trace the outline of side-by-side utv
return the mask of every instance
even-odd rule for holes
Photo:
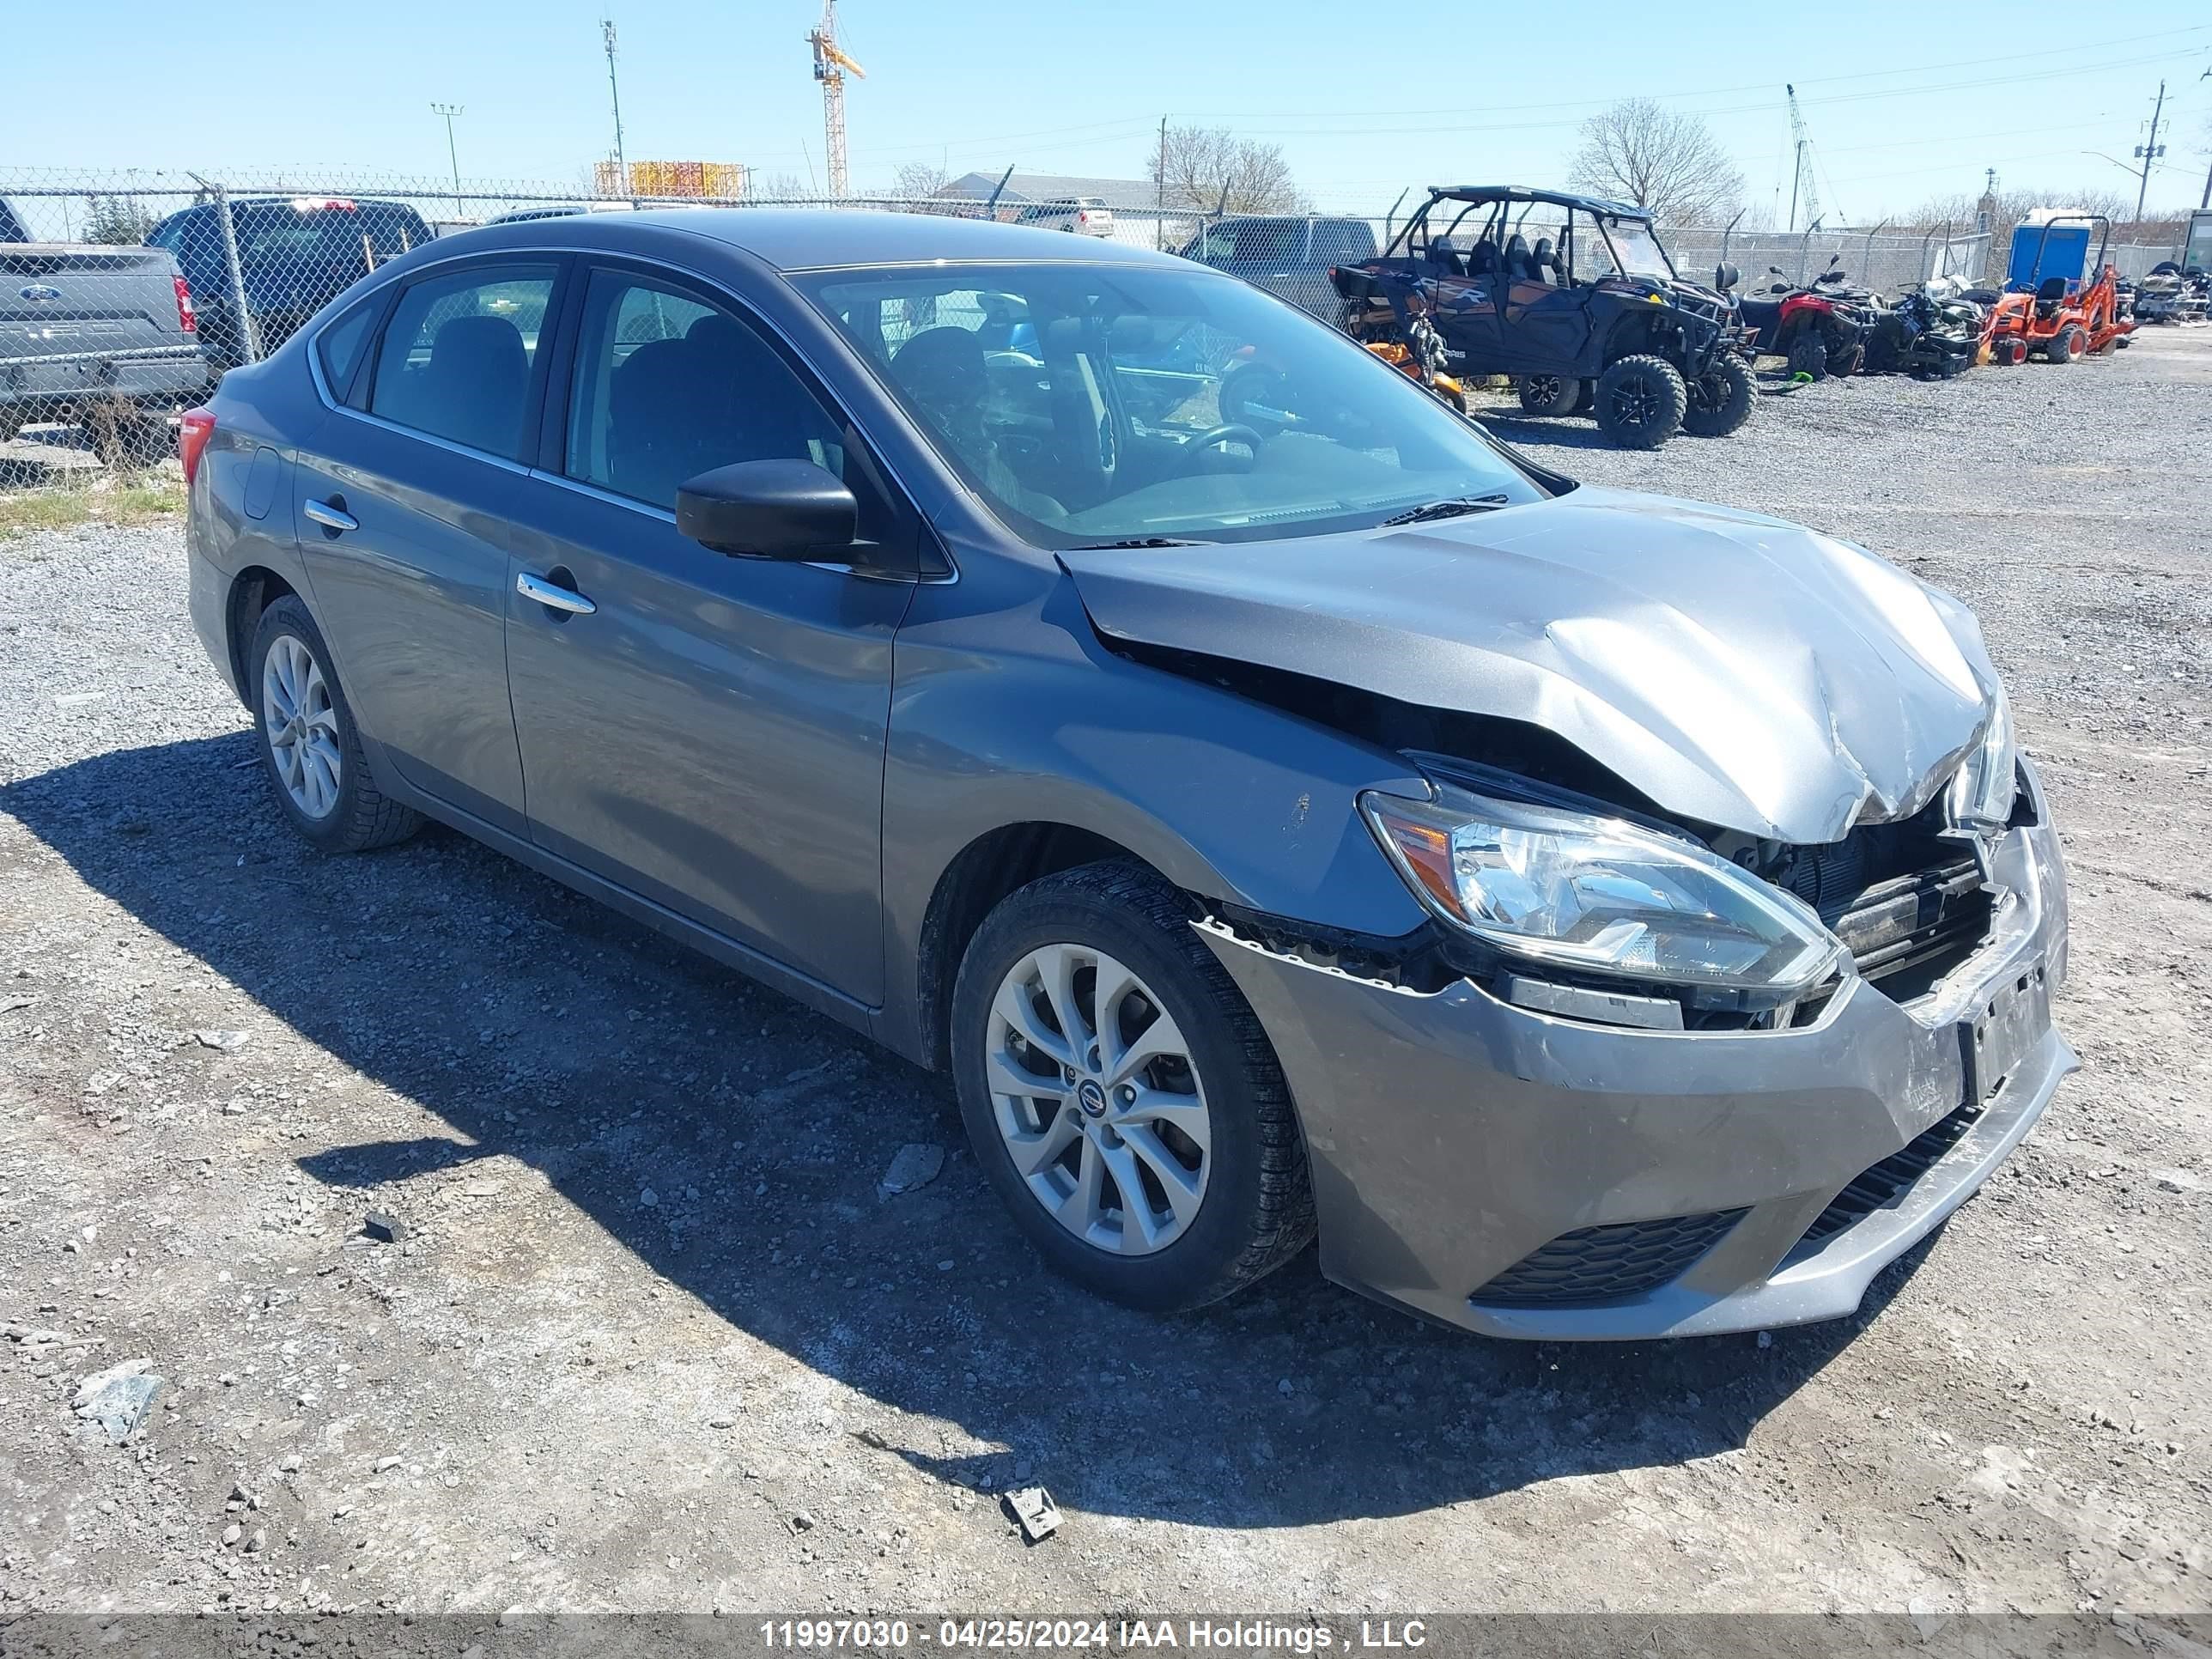
[[[1581,195],[1516,186],[1437,186],[1381,257],[1331,270],[1346,330],[1367,343],[1401,341],[1421,318],[1434,323],[1458,376],[1511,375],[1527,413],[1560,416],[1587,406],[1612,441],[1628,447],[1655,448],[1681,430],[1716,437],[1734,432],[1747,420],[1753,401],[1747,336],[1728,298],[1679,276],[1644,210]]]

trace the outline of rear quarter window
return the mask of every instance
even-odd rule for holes
[[[385,296],[380,294],[360,304],[322,329],[316,337],[314,349],[326,384],[333,397],[341,402],[349,402],[349,393],[368,350]]]

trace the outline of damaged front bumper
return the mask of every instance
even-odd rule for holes
[[[1566,1019],[1504,1002],[1466,979],[1428,994],[1267,950],[1217,921],[1200,928],[1272,1036],[1304,1127],[1317,1204],[1323,1270],[1342,1284],[1431,1317],[1486,1334],[1539,1340],[1626,1340],[1719,1333],[1818,1321],[1851,1313],[1874,1277],[1969,1197],[2032,1127],[2077,1060],[2049,1017],[2067,964],[2065,875],[2055,832],[2034,784],[2035,823],[2009,830],[1988,849],[1990,883],[2003,894],[1983,945],[1921,996],[1900,1004],[1872,982],[1851,978],[1808,1025],[1778,1031],[1652,1031]]]

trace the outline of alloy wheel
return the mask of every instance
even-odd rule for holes
[[[1067,1230],[1104,1252],[1128,1255],[1150,1255],[1174,1243],[1191,1225],[1204,1199],[1211,1168],[1211,1124],[1201,1079],[1176,1022],[1134,971],[1097,950],[1073,944],[1051,944],[1028,952],[1006,972],[994,999],[985,1054],[994,1121],[1016,1171],[1037,1202]]]
[[[343,779],[343,762],[334,705],[324,674],[306,644],[289,634],[279,634],[271,643],[264,660],[262,680],[264,727],[280,781],[295,805],[309,818],[325,818],[336,806]]]

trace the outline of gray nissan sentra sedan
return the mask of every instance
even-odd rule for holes
[[[1957,603],[1859,548],[1769,517],[1578,484],[1517,457],[1352,342],[1251,287],[1176,258],[1020,228],[910,216],[757,211],[573,216],[445,238],[381,267],[185,423],[193,619],[252,715],[277,809],[317,847],[354,852],[441,820],[952,1076],[978,1162],[1036,1249],[1091,1290],[1150,1310],[1198,1305],[1261,1277],[1318,1232],[1322,1270],[1359,1291],[1475,1332],[1538,1339],[1659,1337],[1814,1321],[1852,1310],[1875,1273],[1962,1203],[2029,1129],[2075,1061],[2049,1015],[2068,956],[2059,842],[1972,617]]]

